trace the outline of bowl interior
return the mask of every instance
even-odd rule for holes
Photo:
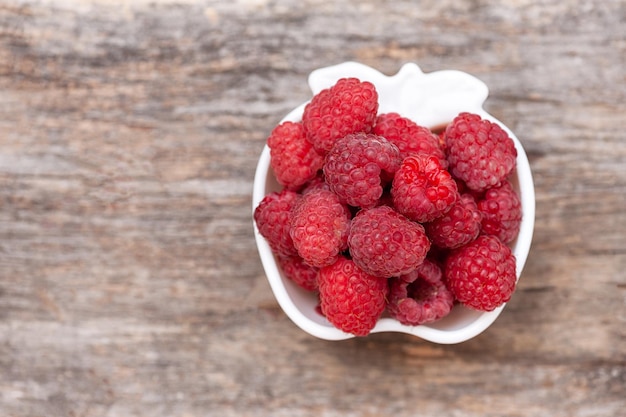
[[[519,235],[510,245],[516,258],[516,272],[519,279],[528,255],[534,226],[535,208],[534,186],[528,160],[520,141],[511,130],[484,110],[482,106],[487,96],[484,84],[471,76],[457,71],[440,71],[424,75],[415,64],[406,64],[395,77],[387,77],[370,68],[352,62],[314,71],[309,79],[313,93],[330,86],[343,76],[352,76],[373,82],[379,91],[380,113],[395,111],[427,127],[435,128],[448,123],[462,110],[479,114],[484,118],[499,124],[513,138],[518,154],[516,167],[510,179],[515,189],[519,192],[522,205],[523,216]],[[283,275],[269,246],[254,224],[255,236],[261,260],[273,292],[280,306],[292,321],[305,331],[319,338],[330,340],[339,340],[355,337],[337,329],[317,311],[318,300],[316,294],[303,290]],[[502,311],[504,305],[490,312],[481,312],[457,304],[448,316],[436,322],[418,326],[406,326],[388,317],[381,318],[371,333],[391,331],[411,334],[432,342],[446,344],[463,342],[479,334],[492,324]],[[269,149],[266,144],[260,156],[254,180],[253,195],[253,211],[266,194],[282,189],[271,171]],[[305,102],[285,116],[282,121],[300,121]],[[393,91],[406,91],[407,87],[412,88],[411,99],[397,99]],[[458,96],[458,90],[464,91],[461,102],[451,100],[451,96]],[[413,95],[422,101],[417,105]]]

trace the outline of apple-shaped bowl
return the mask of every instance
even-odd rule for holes
[[[527,156],[518,138],[508,127],[484,110],[483,106],[488,95],[488,88],[482,81],[467,73],[455,70],[446,70],[424,73],[416,64],[410,63],[404,65],[396,75],[388,76],[370,67],[354,62],[347,62],[334,66],[317,69],[310,74],[308,81],[313,95],[335,84],[340,78],[353,77],[373,83],[376,87],[379,97],[379,113],[395,112],[431,129],[442,128],[461,112],[471,112],[500,125],[511,136],[517,151],[516,167],[509,179],[519,194],[523,213],[519,234],[515,240],[509,244],[516,259],[516,272],[518,281],[529,253],[534,228],[535,210],[535,196],[533,180]],[[284,276],[267,242],[253,222],[255,237],[261,261],[275,298],[286,315],[300,328],[313,336],[327,340],[344,340],[355,336],[337,329],[319,312],[317,295],[301,288]],[[406,333],[439,344],[454,344],[468,340],[480,334],[492,324],[505,308],[506,304],[488,312],[482,312],[457,304],[447,316],[435,322],[416,326],[407,326],[392,318],[383,316],[369,333],[390,332]],[[261,153],[256,170],[253,187],[252,206],[253,211],[267,194],[281,189],[270,167],[270,151],[266,145]],[[306,102],[288,113],[281,121],[300,121]]]

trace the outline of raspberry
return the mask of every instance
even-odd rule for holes
[[[388,206],[380,206],[367,210],[361,210],[352,220],[349,231],[348,244],[352,258],[359,267],[369,274],[380,277],[390,277],[405,274],[413,270],[423,262],[430,247],[430,243],[425,233],[423,226],[406,218]]]
[[[468,194],[462,194],[460,198],[451,208],[447,213],[431,222],[424,225],[428,236],[434,244],[440,247],[453,249],[464,245],[474,240],[480,234],[482,216],[473,197]]]
[[[502,241],[506,243],[512,242],[519,233],[522,217],[522,211],[520,199],[510,183],[506,180],[501,186],[490,189],[486,192],[484,198],[478,202],[478,208],[482,214],[482,230],[484,234],[495,235]]]
[[[369,82],[362,82],[356,78],[344,78],[337,81],[335,85],[316,94],[305,107],[302,117],[302,121],[306,131],[307,138],[320,153],[325,153],[329,151],[336,140],[350,133],[365,132],[371,132],[378,110],[378,94],[373,84]]]
[[[415,122],[396,113],[386,113],[378,116],[375,123],[373,133],[384,137],[399,148],[401,159],[417,154],[437,156],[443,168],[447,167],[447,160],[439,142],[439,138],[429,129],[425,127],[417,125]]]
[[[383,192],[383,184],[385,180],[391,178],[400,166],[401,161],[397,147],[389,142],[384,137],[363,133],[348,135],[337,140],[327,155],[323,169],[326,180],[332,191],[338,195],[341,201],[355,207],[370,208],[376,205]]]
[[[270,164],[279,183],[284,186],[293,189],[297,188],[315,177],[317,173],[322,167],[324,158],[313,147],[306,139],[303,125],[301,123],[285,122],[274,128],[266,142],[270,149]]]
[[[291,211],[299,197],[297,193],[286,189],[279,192],[273,192],[264,197],[254,211],[254,219],[260,234],[265,238],[273,252],[280,256],[287,257],[292,256],[297,254],[290,233]]]
[[[357,336],[366,336],[375,325],[385,308],[388,288],[387,279],[371,276],[359,268],[353,261],[341,256],[335,263],[320,270],[318,278],[320,303],[322,312],[333,325],[344,332],[351,333]]]
[[[395,176],[393,180],[391,191],[395,208],[409,219],[420,222],[432,221],[446,213],[459,197],[456,184],[449,173],[440,164],[438,159],[433,156],[425,157],[421,155],[416,155],[405,158]]]
[[[440,319],[448,315],[454,305],[454,297],[444,284],[440,267],[432,261],[426,259],[423,264],[409,274],[390,280],[390,286],[387,309],[391,316],[405,325],[418,325],[432,322]]]
[[[445,262],[444,273],[448,288],[451,290],[457,300],[467,306],[482,311],[491,311],[510,300],[516,284],[515,257],[510,248],[494,236],[480,235],[477,239],[465,246],[451,252]]]
[[[517,153],[513,141],[498,124],[482,119],[479,115],[467,113],[461,113],[446,128],[445,135],[447,158],[452,175],[464,181],[471,190],[482,191],[500,184],[512,171],[515,165]]]
[[[339,201],[338,197],[330,191],[319,189],[303,194],[292,210],[291,225],[290,233],[294,244],[299,254],[307,264],[320,268],[333,263],[337,258],[338,254],[347,248],[347,239],[350,220],[350,213],[347,207]]]
[[[307,265],[300,256],[293,256],[289,257],[279,257],[278,262],[285,276],[294,282],[300,287],[309,291],[313,291],[317,289],[317,278],[319,270],[320,269]]]

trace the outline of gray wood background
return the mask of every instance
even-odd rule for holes
[[[11,417],[42,416],[177,416],[333,416],[570,417],[623,415],[626,404],[626,1],[446,1],[195,0],[0,0],[0,415]],[[454,68],[474,74],[491,87],[486,109],[514,130],[529,153],[537,194],[537,217],[533,246],[517,292],[496,323],[477,338],[459,345],[439,346],[406,335],[382,334],[340,342],[321,341],[302,332],[283,314],[272,295],[257,254],[252,232],[251,193],[255,164],[269,131],[288,111],[310,97],[305,78],[312,69],[353,59],[393,75],[405,62],[416,62],[425,72]]]

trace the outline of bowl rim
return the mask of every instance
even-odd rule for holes
[[[306,332],[318,338],[328,340],[343,340],[356,337],[336,328],[322,317],[317,321],[308,316],[297,306],[292,297],[294,291],[303,293],[307,291],[295,287],[281,272],[276,259],[267,242],[260,233],[253,218],[254,236],[265,273],[273,293],[282,310],[296,325]],[[526,262],[532,241],[535,217],[535,195],[533,178],[528,158],[520,141],[510,129],[483,108],[484,99],[479,106],[468,110],[499,125],[512,139],[517,151],[516,168],[510,178],[519,192],[523,215],[519,235],[510,245],[516,257],[516,279],[519,280]],[[477,336],[489,327],[498,318],[507,303],[489,312],[480,312],[458,305],[454,307],[458,313],[475,317],[466,324],[445,331],[442,327],[446,318],[440,321],[416,326],[401,325],[397,320],[387,317],[380,318],[370,334],[382,332],[398,332],[412,335],[431,342],[441,344],[454,344],[463,342]],[[270,165],[270,148],[265,144],[259,158],[254,177],[252,203],[252,213],[268,192],[268,179],[271,183],[273,176]],[[279,123],[299,120],[309,100],[296,107],[283,117]],[[469,75],[455,70],[444,70],[423,74],[415,64],[405,64],[396,76],[407,70],[407,66],[411,66],[410,70],[417,71],[425,76],[431,74],[453,73]],[[354,62],[347,62],[330,68],[340,71],[343,64],[344,69],[354,71]],[[432,129],[438,126],[426,126]]]

